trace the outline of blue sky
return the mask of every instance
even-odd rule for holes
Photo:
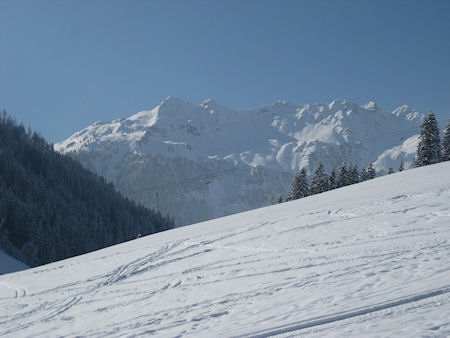
[[[19,120],[37,130],[51,142],[60,141],[97,120],[107,120],[127,116],[137,111],[154,107],[167,96],[175,96],[198,103],[210,97],[226,105],[237,108],[258,108],[279,99],[299,104],[330,101],[337,97],[363,104],[371,99],[388,111],[404,103],[423,113],[433,110],[441,121],[450,117],[450,1],[323,1],[220,1],[141,1],[68,1],[0,0],[0,105]]]

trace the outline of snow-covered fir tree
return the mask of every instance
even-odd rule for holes
[[[391,168],[393,167],[389,168],[388,173],[389,174],[393,174],[395,172],[393,168]]]
[[[311,181],[310,189],[310,193],[312,194],[316,194],[324,192],[328,190],[329,190],[328,183],[328,178],[324,170],[324,167],[322,163],[320,163],[314,174],[314,175]]]
[[[348,173],[348,180],[350,183],[351,184],[355,184],[360,182],[360,176],[357,164],[353,163],[352,162],[349,166]]]
[[[367,167],[367,171],[369,179],[374,179],[376,177],[376,173],[375,169],[373,165],[373,163],[369,163],[371,164]]]
[[[347,165],[345,161],[340,168],[339,168],[337,176],[336,186],[339,187],[345,186],[357,183],[359,182],[359,174],[357,166],[353,163],[348,166]]]
[[[339,187],[345,186],[350,184],[348,181],[348,168],[345,162],[344,162],[338,171],[337,178],[336,186]]]
[[[368,167],[364,168],[361,173],[361,181],[364,181],[375,178],[376,174],[376,172],[374,168],[372,162]]]
[[[439,134],[439,130],[437,122],[434,113],[430,112],[424,119],[422,124],[421,131],[419,139],[420,139],[417,150],[417,155],[416,159],[414,163],[414,167],[418,167],[437,163],[441,161],[441,142]]]
[[[404,170],[404,162],[402,159],[401,162],[399,166],[398,171],[400,172]]]
[[[308,179],[306,172],[306,171],[303,167],[295,176],[294,180],[291,186],[291,190],[288,197],[288,200],[294,200],[305,197],[310,195]]]
[[[336,187],[337,178],[335,169],[333,169],[328,179],[328,186],[329,190],[335,189]]]
[[[444,132],[444,134],[442,142],[442,160],[445,161],[449,161],[450,159],[450,120]]]

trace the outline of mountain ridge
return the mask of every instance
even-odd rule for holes
[[[401,160],[410,161],[409,146],[400,152],[386,151],[402,145],[404,141],[418,133],[422,115],[404,104],[391,112],[383,111],[373,100],[361,105],[347,100],[337,99],[329,103],[320,103],[297,105],[282,100],[258,109],[236,110],[208,98],[199,104],[169,96],[153,109],[138,112],[126,118],[95,123],[55,146],[56,150],[69,154],[81,161],[83,165],[112,181],[125,195],[150,207],[158,207],[162,212],[173,214],[179,224],[186,224],[266,205],[276,199],[279,195],[286,196],[294,173],[304,166],[311,173],[322,161],[327,171],[340,166],[344,160],[357,163],[361,167],[376,162],[379,173],[388,172],[382,165],[399,165]],[[201,187],[188,183],[185,190],[180,186],[155,191],[155,185],[172,185],[199,176],[206,177]],[[234,177],[218,177],[213,173],[234,168],[245,168],[233,173]],[[181,193],[185,197],[171,202],[171,198]],[[389,157],[389,162],[378,158],[382,155]]]

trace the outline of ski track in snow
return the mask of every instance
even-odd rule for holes
[[[375,335],[442,336],[450,334],[450,193],[449,164],[440,164],[440,172],[424,168],[404,172],[411,179],[398,184],[394,175],[305,199],[198,224],[150,236],[85,255],[20,272],[0,276],[0,288],[7,290],[0,303],[0,336],[137,336],[153,334],[159,336],[296,336],[300,335],[339,336]],[[426,182],[419,173],[431,171],[436,181]]]
[[[343,336],[367,336],[369,332],[364,332],[364,325],[370,326],[372,322],[383,321],[383,334],[377,334],[377,336],[391,336],[390,330],[393,330],[392,326],[386,325],[386,322],[393,321],[395,326],[402,325],[401,321],[411,313],[416,314],[428,310],[438,309],[450,301],[450,297],[448,292],[441,295],[436,295],[412,302],[408,302],[376,311],[356,315],[345,318],[339,318],[339,314],[334,318],[330,316],[328,319],[337,319],[337,320],[325,322],[313,321],[309,323],[297,324],[297,329],[295,326],[285,327],[285,330],[280,329],[280,333],[275,334],[275,331],[266,333],[281,338],[303,336],[301,337],[316,336],[320,336],[325,334],[338,337]],[[446,317],[440,324],[431,326],[426,328],[427,334],[422,336],[447,337],[450,333],[450,321]],[[401,336],[410,336],[411,332],[408,327],[405,327]],[[449,315],[445,311],[444,316]],[[306,324],[312,324],[307,327]],[[260,336],[269,336],[261,334]],[[424,319],[419,317],[418,320]],[[362,326],[363,330],[359,330]]]
[[[282,334],[322,325],[344,320],[355,317],[361,316],[375,312],[388,309],[402,305],[405,305],[409,303],[416,302],[429,298],[439,296],[445,294],[450,293],[450,285],[437,289],[397,299],[382,303],[355,309],[326,316],[324,316],[307,320],[301,321],[295,324],[277,327],[267,330],[254,332],[240,336],[238,337],[252,337],[256,338],[263,337],[268,337]]]

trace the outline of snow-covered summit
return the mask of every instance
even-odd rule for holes
[[[211,99],[206,99],[200,104],[191,103],[175,97],[168,97],[155,108],[137,113],[127,118],[93,124],[55,146],[61,153],[69,153],[81,160],[87,167],[105,176],[128,196],[150,207],[157,207],[163,212],[173,214],[179,223],[184,224],[266,205],[281,195],[286,196],[294,172],[305,166],[311,173],[321,161],[329,171],[340,166],[344,160],[356,162],[360,167],[376,161],[387,150],[400,145],[405,140],[418,132],[422,115],[403,105],[392,112],[386,112],[372,101],[361,105],[340,98],[331,102],[300,105],[279,101],[259,109],[239,110],[227,107]],[[379,166],[378,170],[388,170]],[[400,157],[393,162],[401,161]]]
[[[404,119],[411,120],[421,120],[423,117],[423,115],[417,112],[412,109],[407,105],[402,105],[394,110],[392,113],[393,114],[399,117],[406,118]]]
[[[370,101],[365,104],[361,106],[363,108],[369,110],[377,110],[379,109],[375,102],[374,101]]]

